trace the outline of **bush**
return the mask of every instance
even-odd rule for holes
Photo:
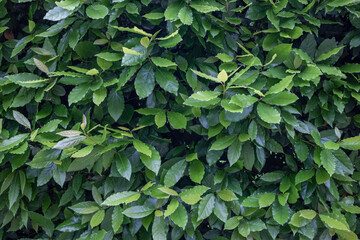
[[[360,231],[359,215],[360,145],[360,82],[359,78],[360,6],[357,0],[242,0],[160,0],[104,0],[100,1],[72,0],[52,1],[13,0],[0,2],[0,72],[0,234],[5,239],[33,238],[70,239],[247,239],[356,239]]]

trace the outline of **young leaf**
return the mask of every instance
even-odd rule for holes
[[[31,125],[29,121],[23,114],[19,112],[14,110],[13,112],[13,116],[18,123],[30,129],[31,129]]]

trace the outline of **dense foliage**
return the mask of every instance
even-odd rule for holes
[[[208,0],[60,0],[0,0],[0,235],[5,239],[33,238],[40,239],[252,239],[356,239],[360,231],[360,188],[360,107],[360,0]]]

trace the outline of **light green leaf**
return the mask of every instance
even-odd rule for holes
[[[321,54],[316,60],[316,62],[319,62],[325,60],[329,58],[333,55],[337,54],[341,49],[345,47],[346,46],[343,46],[336,48],[328,52]]]
[[[165,223],[164,218],[161,216],[156,216],[155,215],[154,220],[152,227],[152,239],[161,240],[166,240],[167,238],[167,227]]]
[[[230,104],[235,104],[243,108],[245,108],[249,107],[254,104],[254,103],[258,101],[258,98],[248,95],[241,94],[237,94],[233,96],[230,101]]]
[[[159,129],[160,128],[163,127],[166,123],[166,115],[164,111],[162,111],[158,112],[155,116],[155,123]]]
[[[134,28],[120,27],[114,26],[110,26],[120,31],[131,32],[131,33],[135,33],[146,36],[151,37],[152,37],[152,34],[148,33],[141,29],[140,29],[135,26]]]
[[[301,210],[300,212],[300,216],[307,219],[313,219],[316,215],[317,214],[314,210],[308,209],[304,209],[306,210]]]
[[[239,199],[236,196],[231,190],[225,189],[226,190],[222,190],[217,193],[217,194],[222,200],[227,201],[233,201]]]
[[[205,169],[203,164],[202,162],[198,160],[195,160],[191,162],[189,168],[189,176],[192,181],[200,184],[202,180],[205,173]]]
[[[120,229],[120,228],[123,222],[123,217],[122,210],[120,206],[115,206],[113,210],[112,217],[112,227],[115,233],[116,232]]]
[[[83,148],[71,155],[72,158],[75,158],[84,157],[90,154],[92,151],[94,147],[94,145],[90,145],[88,146],[87,146]]]
[[[99,211],[95,213],[92,217],[90,221],[90,226],[93,228],[99,225],[103,220],[105,215],[105,211],[103,210],[99,210]]]
[[[177,64],[165,58],[157,57],[152,57],[151,60],[156,66],[163,67],[170,67],[177,66]]]
[[[175,211],[178,207],[179,205],[179,201],[175,199],[172,199],[167,207],[167,208],[164,213],[164,217],[170,216],[171,214],[175,212]]]
[[[181,203],[176,209],[170,216],[171,220],[177,225],[182,228],[185,229],[188,219],[188,214],[185,208]]]
[[[124,215],[131,218],[135,218],[136,219],[145,217],[153,213],[154,209],[144,206],[134,206],[127,208],[123,213]]]
[[[130,181],[132,171],[132,167],[130,162],[128,158],[126,157],[124,153],[120,152],[120,153],[115,155],[115,159],[116,167],[117,170],[120,174],[123,177],[129,181]]]
[[[182,201],[186,203],[187,204],[191,205],[195,205],[197,203],[201,200],[201,198],[200,194],[185,194],[187,195],[182,195],[181,197]]]
[[[148,156],[144,154],[140,154],[140,158],[143,163],[148,169],[152,171],[157,175],[160,168],[161,162],[160,154],[159,153],[153,146],[149,146],[152,152],[151,157]]]
[[[340,221],[339,221],[336,219],[329,216],[323,214],[319,214],[320,219],[331,228],[338,230],[350,231],[350,230],[347,225],[346,225]]]
[[[321,163],[325,169],[329,174],[331,176],[335,173],[336,159],[332,153],[331,150],[325,149],[323,149],[320,154],[320,157]]]
[[[183,114],[171,111],[167,113],[168,120],[171,126],[175,129],[185,129],[187,125],[187,120],[185,116]]]
[[[283,206],[281,205],[277,202],[275,202],[272,207],[272,213],[274,220],[280,224],[281,225],[285,224],[288,220],[290,216],[290,209],[287,203]]]
[[[134,139],[133,142],[133,144],[135,148],[138,152],[142,153],[150,157],[151,157],[152,152],[149,147],[148,145],[137,139]]]
[[[55,119],[53,120],[52,120],[46,123],[44,126],[39,129],[38,133],[53,132],[58,128],[58,126],[62,121],[63,120]]]
[[[269,206],[275,201],[275,194],[273,193],[266,193],[262,195],[261,196],[259,199],[259,204],[260,208],[268,207]]]
[[[103,52],[97,54],[94,56],[96,56],[107,61],[111,62],[115,62],[120,61],[122,57],[121,56],[119,53]]]
[[[181,8],[178,14],[178,16],[182,23],[186,25],[191,25],[193,22],[193,15],[192,10],[188,7],[184,7],[182,8]]]
[[[236,217],[232,217],[228,219],[227,220],[225,223],[224,230],[232,230],[236,228],[239,224],[240,222],[239,217],[235,216]]]
[[[275,109],[274,108],[263,103],[259,102],[257,107],[257,111],[260,118],[264,121],[268,123],[280,123],[281,117],[280,118],[280,113]]]
[[[305,170],[303,169],[301,170],[296,174],[295,179],[295,185],[296,185],[303,182],[307,181],[313,177],[315,173],[314,169]]]
[[[107,198],[105,200],[102,204],[102,205],[109,206],[116,206],[125,203],[130,203],[137,200],[140,196],[140,193],[132,191],[123,191],[125,192],[121,192],[113,194]]]
[[[95,4],[90,5],[86,8],[86,12],[87,16],[93,19],[103,19],[109,12],[108,8],[107,7],[103,5],[98,3],[93,3]]]
[[[266,93],[265,95],[273,94],[281,92],[286,88],[289,86],[293,79],[294,75],[288,75],[279,82],[270,87],[270,88]]]
[[[344,139],[341,141],[339,143],[342,148],[350,150],[360,150],[360,136],[354,136],[356,137],[352,137]]]
[[[220,94],[221,96],[221,92],[205,91],[199,91],[193,94],[189,97],[200,101],[207,101],[217,98]]]

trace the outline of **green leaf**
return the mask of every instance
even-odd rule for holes
[[[281,205],[277,202],[275,202],[272,207],[272,213],[274,220],[280,224],[280,225],[284,225],[288,220],[290,216],[290,209],[287,203],[283,206]]]
[[[225,223],[224,230],[232,230],[236,228],[239,224],[240,222],[239,217],[235,216],[236,217],[232,217],[228,219],[227,220]]]
[[[175,212],[179,205],[179,201],[175,199],[172,199],[167,207],[167,208],[164,213],[164,217],[170,216],[171,214]]]
[[[347,73],[356,73],[360,72],[360,64],[354,63],[347,63],[345,64],[341,67],[340,68],[341,71]]]
[[[103,220],[105,215],[105,211],[103,210],[99,210],[99,211],[95,213],[92,217],[90,221],[90,226],[93,228],[99,225]]]
[[[42,150],[37,153],[34,157],[32,161],[28,163],[27,164],[33,168],[37,169],[41,169],[46,167],[50,165],[51,163],[59,158],[61,153],[61,150],[53,149],[45,149],[47,150]]]
[[[337,54],[341,49],[345,47],[346,46],[342,46],[331,50],[328,52],[321,54],[316,60],[316,62],[319,62],[325,60],[329,58],[333,55]]]
[[[132,170],[131,164],[128,158],[122,153],[118,153],[120,154],[116,154],[115,157],[116,168],[120,175],[129,181],[130,181]]]
[[[132,218],[138,219],[139,218],[143,218],[153,213],[154,209],[144,206],[133,206],[128,208],[122,212],[125,216]]]
[[[276,57],[275,60],[272,61],[272,64],[278,64],[284,62],[287,58],[291,52],[292,48],[292,44],[280,44],[275,47],[271,49],[266,58],[266,62],[269,62],[276,53]]]
[[[257,110],[259,117],[263,120],[268,123],[280,123],[281,117],[280,118],[280,113],[275,109],[274,108],[263,103],[259,102],[257,108]]]
[[[74,205],[70,207],[69,208],[75,212],[81,214],[90,214],[95,212],[99,210],[99,206],[94,202],[88,201],[84,202],[81,202]]]
[[[167,239],[167,228],[163,217],[161,216],[156,216],[155,215],[154,220],[152,227],[152,239],[165,240]]]
[[[168,120],[171,126],[175,129],[182,129],[186,128],[187,124],[187,120],[186,117],[182,114],[177,112],[173,112],[171,111],[167,113]]]
[[[72,89],[68,96],[68,100],[69,106],[74,103],[76,103],[83,99],[88,91],[89,90],[89,86],[86,84],[82,84],[77,86]]]
[[[331,177],[335,172],[336,160],[334,156],[331,151],[332,150],[324,149],[323,149],[320,154],[320,157],[321,163],[325,169],[329,174]]]
[[[287,91],[283,91],[275,94],[272,94],[265,96],[262,100],[267,103],[273,105],[285,106],[295,102],[299,98],[294,94],[292,93]]]
[[[226,223],[227,218],[229,214],[228,211],[227,207],[225,203],[225,202],[218,198],[217,197],[215,203],[214,212],[215,216],[219,218],[222,222]]]
[[[188,214],[185,208],[181,203],[176,209],[170,216],[171,220],[177,225],[182,228],[185,229],[188,219]]]
[[[95,3],[91,5],[90,5],[86,8],[86,12],[87,16],[93,19],[103,19],[109,12],[108,8],[101,4]]]
[[[49,79],[42,79],[38,76],[34,74],[30,73],[19,73],[21,74],[16,74],[7,76],[7,79],[12,82],[23,87],[28,88],[32,88],[41,87],[45,85],[48,80]]]
[[[339,143],[342,148],[350,150],[360,150],[360,136],[354,136],[356,137],[352,137],[344,139],[341,141]]]
[[[197,221],[199,221],[205,219],[210,216],[210,215],[213,211],[215,204],[215,196],[212,194],[208,194],[200,201],[198,209],[198,216]]]
[[[198,160],[195,160],[191,162],[189,168],[189,176],[190,178],[193,182],[201,184],[201,182],[205,173],[205,169],[203,164],[202,162]]]
[[[44,17],[44,19],[52,21],[59,21],[66,18],[72,14],[72,11],[69,11],[63,8],[57,6],[52,9],[48,11]]]
[[[107,198],[105,200],[102,204],[102,205],[109,206],[116,206],[125,203],[130,203],[137,200],[140,196],[140,193],[131,191],[123,191],[125,192],[121,192],[113,194]]]
[[[237,138],[237,136],[233,134],[234,135],[228,135],[217,138],[216,140],[211,146],[210,150],[222,150],[230,146]]]
[[[2,152],[13,148],[17,146],[25,140],[29,135],[30,134],[20,134],[15,136],[8,139],[4,140],[0,142],[0,152]]]
[[[199,91],[193,94],[189,97],[200,101],[207,101],[217,98],[220,94],[221,96],[221,92],[205,91]]]
[[[156,81],[160,86],[162,88],[166,91],[171,93],[177,95],[178,87],[179,89],[179,84],[176,78],[172,73],[167,70],[163,69],[160,68],[155,71],[155,77]]]
[[[164,183],[166,187],[171,187],[175,185],[180,179],[182,177],[187,166],[187,162],[185,160],[181,160],[173,165],[167,172],[164,178]]]
[[[43,72],[47,74],[50,72],[47,66],[41,61],[35,58],[33,58],[33,60],[37,68]]]
[[[303,182],[307,181],[313,177],[315,173],[314,169],[310,169],[308,170],[301,170],[296,174],[295,179],[295,185],[296,185]]]
[[[242,149],[242,142],[240,142],[237,138],[230,146],[228,149],[227,155],[230,166],[234,165],[240,158]]]
[[[142,65],[146,58],[145,51],[146,53],[146,49],[143,46],[139,45],[134,47],[133,47],[129,50],[134,51],[140,53],[140,55],[136,55],[132,53],[132,54],[127,53],[126,52],[122,58],[122,66],[133,66],[133,68],[131,68],[124,70],[120,77],[123,75],[126,79],[126,81],[130,79],[133,74],[135,73],[138,68],[138,65]]]
[[[252,96],[241,94],[236,94],[231,98],[230,103],[233,104],[237,105],[243,108],[245,108],[249,107],[258,101],[258,98]]]
[[[163,127],[166,123],[166,115],[164,111],[162,111],[158,112],[155,116],[155,123],[159,129],[160,128]]]
[[[140,99],[147,97],[151,94],[154,88],[155,84],[155,75],[153,69],[150,64],[146,64],[148,65],[143,66],[138,73],[135,80],[135,86],[136,92]]]
[[[99,106],[105,99],[107,96],[107,92],[106,88],[102,86],[103,87],[101,87],[95,91],[94,90],[93,97],[93,102],[97,105]]]
[[[160,168],[161,162],[161,160],[159,152],[152,146],[150,146],[150,150],[152,151],[151,157],[148,156],[144,154],[140,154],[140,158],[143,163],[148,169],[152,171],[157,175]]]
[[[151,37],[152,37],[152,34],[148,33],[143,30],[136,27],[136,26],[133,28],[122,27],[114,26],[110,26],[120,31],[131,32],[131,33],[135,33],[146,36]]]
[[[316,181],[318,185],[322,184],[326,182],[330,179],[330,175],[323,169],[322,168],[318,168],[316,172]]]
[[[210,75],[208,75],[204,73],[191,69],[193,73],[194,73],[199,76],[206,79],[211,80],[218,83],[221,83],[221,81],[217,78]]]
[[[182,195],[181,198],[186,204],[193,205],[197,204],[201,199],[201,198],[200,194],[185,194],[187,195]]]
[[[319,214],[320,219],[331,228],[338,230],[350,231],[350,230],[347,225],[346,225],[340,221],[339,221],[336,219],[329,216],[323,214]]]
[[[170,67],[177,66],[177,64],[165,58],[157,57],[152,57],[151,60],[156,66],[163,67]]]
[[[262,208],[270,206],[275,200],[275,194],[273,193],[266,193],[262,195],[261,196],[259,199],[259,207]]]
[[[236,196],[231,190],[225,189],[226,190],[222,190],[217,193],[217,194],[222,200],[227,201],[233,201],[239,199]]]
[[[18,123],[30,129],[31,129],[31,125],[29,121],[23,114],[19,112],[14,110],[13,112],[13,116]]]
[[[216,6],[214,2],[206,0],[194,0],[196,1],[191,1],[190,7],[191,7],[198,11],[198,12],[205,13],[209,13],[214,11],[218,11],[219,10],[218,6]]]
[[[149,147],[148,145],[137,139],[134,139],[133,142],[133,144],[135,148],[138,152],[142,153],[150,157],[151,157],[152,152]]]
[[[54,223],[48,218],[40,214],[35,212],[29,211],[28,214],[29,218],[35,223],[36,223],[42,227],[46,233],[47,235],[52,236],[53,230],[54,232]]]
[[[81,143],[86,137],[84,136],[76,136],[78,137],[74,137],[66,138],[62,140],[57,143],[56,144],[53,148],[58,149],[64,149],[73,147]]]
[[[94,145],[91,145],[87,146],[83,148],[71,155],[72,158],[77,158],[84,157],[90,154],[94,148]]]
[[[38,133],[53,132],[58,128],[58,126],[62,121],[63,120],[55,119],[53,120],[52,120],[46,123],[44,126],[39,129]]]
[[[192,10],[188,7],[184,7],[182,8],[181,8],[178,14],[178,16],[182,23],[186,25],[191,25],[193,22],[193,15]]]
[[[116,62],[122,59],[121,55],[119,53],[103,52],[102,52],[95,55],[96,56],[107,61],[112,62]]]
[[[84,227],[81,223],[81,217],[72,217],[59,224],[56,228],[56,230],[63,232],[74,232],[79,230],[83,228]]]
[[[307,146],[304,142],[300,140],[296,140],[295,143],[294,148],[295,146],[295,152],[298,158],[303,162],[306,160],[309,154],[309,150]]]
[[[300,212],[300,216],[307,219],[312,219],[316,216],[316,212],[314,210],[308,209],[304,209],[306,210],[301,210]]]

